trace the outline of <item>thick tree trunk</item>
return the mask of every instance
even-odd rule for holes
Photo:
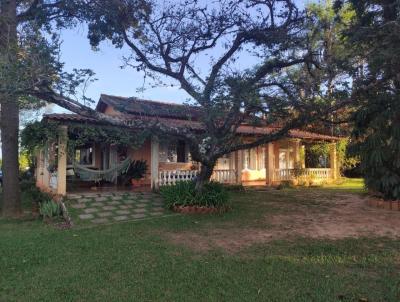
[[[2,152],[2,168],[3,174],[2,215],[8,217],[18,217],[21,213],[21,202],[20,198],[19,175],[18,148],[19,110],[17,100],[12,98],[5,100],[1,100],[1,130]]]
[[[209,181],[213,172],[214,166],[215,166],[215,162],[211,163],[206,164],[202,163],[201,169],[196,179],[196,185],[195,187],[196,191],[200,193],[203,189],[205,184]]]
[[[2,211],[2,215],[8,217],[18,217],[21,213],[21,206],[19,180],[18,145],[19,119],[19,108],[17,96],[12,95],[12,90],[10,93],[0,96],[1,110],[0,116],[1,120],[2,163],[3,178]],[[16,61],[17,41],[16,0],[6,0],[0,2],[0,49],[2,57],[6,59],[10,66],[14,65]],[[13,81],[10,78],[10,83]]]

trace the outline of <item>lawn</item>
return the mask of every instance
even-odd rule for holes
[[[101,226],[60,231],[34,220],[14,221],[0,220],[0,301],[400,301],[400,243],[397,231],[389,232],[399,226],[394,224],[400,220],[400,214],[366,207],[363,201],[361,182],[357,187],[353,182],[326,188],[291,189],[279,190],[252,190],[232,193],[233,210],[221,216],[179,215]],[[368,227],[360,228],[358,221],[364,218],[371,222]]]

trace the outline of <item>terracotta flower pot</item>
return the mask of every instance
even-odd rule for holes
[[[377,203],[377,207],[380,208],[384,208],[384,205],[385,201],[383,200],[378,200]]]
[[[384,201],[384,205],[383,208],[387,210],[391,210],[392,206],[392,205],[391,201]]]
[[[393,201],[391,202],[392,204],[392,210],[397,211],[399,211],[400,209],[400,205],[399,203],[400,201]]]
[[[142,179],[131,179],[131,182],[132,186],[137,187],[138,187],[142,186],[144,182],[144,178],[140,178]]]

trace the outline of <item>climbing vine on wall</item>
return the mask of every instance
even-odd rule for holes
[[[37,121],[27,125],[21,133],[21,147],[31,154],[35,154],[35,150],[45,147],[47,143],[57,142],[58,138],[61,134],[59,130],[61,125],[65,125],[68,126],[68,152],[72,155],[75,149],[94,142],[119,145],[134,148],[139,148],[150,134],[147,130],[138,130],[134,132],[132,130],[119,127],[104,125],[97,125],[81,123],[79,124],[74,123],[64,124],[52,121]]]
[[[322,142],[311,144],[306,146],[306,154],[305,152],[306,166],[309,167],[322,168],[326,166],[329,167],[330,163],[330,143]],[[336,148],[338,163],[342,173],[346,170],[351,169],[358,165],[360,161],[359,156],[353,154],[349,155],[349,139],[340,139],[336,144]]]

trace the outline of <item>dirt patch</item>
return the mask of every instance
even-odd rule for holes
[[[367,206],[367,200],[354,194],[337,195],[329,201],[329,207],[321,207],[317,205],[310,210],[310,206],[304,206],[300,203],[295,205],[282,202],[281,207],[291,206],[289,210],[274,214],[267,211],[263,217],[266,223],[256,227],[255,226],[240,228],[235,227],[227,228],[217,228],[211,227],[201,232],[189,231],[165,234],[169,240],[176,244],[183,245],[198,251],[206,251],[217,248],[223,249],[229,252],[235,252],[252,245],[278,239],[291,239],[297,237],[303,237],[315,239],[338,239],[364,237],[381,237],[400,238],[400,212],[388,211]],[[321,200],[326,197],[320,196]]]

